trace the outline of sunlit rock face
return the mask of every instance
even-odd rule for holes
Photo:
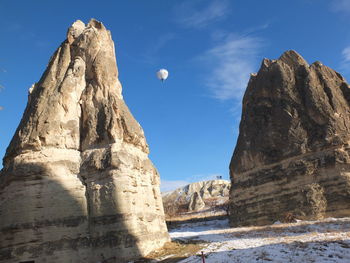
[[[35,260],[35,262],[65,263],[94,262],[110,259],[114,262],[122,262],[144,255],[161,246],[169,239],[164,219],[164,215],[159,186],[159,174],[148,157],[149,152],[142,128],[134,118],[123,100],[116,62],[114,45],[110,33],[103,24],[92,19],[87,25],[77,20],[68,30],[67,37],[51,58],[48,67],[39,82],[32,86],[26,108],[20,124],[6,152],[0,177],[0,262],[17,262]]]
[[[350,111],[350,87],[340,74],[318,62],[309,65],[296,51],[287,51],[277,60],[264,59],[258,73],[252,75],[243,99],[243,105],[239,136],[230,165],[230,172],[232,185],[230,194],[231,206],[231,216],[230,221],[233,226],[243,225],[268,224],[291,215],[301,219],[315,219],[327,216],[339,217],[350,216]]]
[[[221,180],[213,180],[196,182],[179,188],[175,190],[162,193],[164,207],[184,207],[186,212],[191,211],[198,211],[210,208],[214,205],[208,205],[209,202],[215,200],[217,206],[225,203],[228,199],[230,186],[230,182],[226,180]],[[205,203],[205,202],[207,202],[207,207]]]

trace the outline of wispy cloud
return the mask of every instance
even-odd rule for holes
[[[176,34],[170,32],[162,35],[155,39],[151,46],[150,45],[141,57],[142,61],[149,64],[157,64],[159,60],[159,53],[168,43],[176,38]]]
[[[262,39],[249,36],[237,36],[229,35],[224,40],[201,55],[198,59],[201,63],[205,63],[210,71],[206,80],[206,85],[210,90],[213,97],[220,100],[237,99],[241,99],[249,79],[251,73],[255,72],[258,60],[258,55],[263,45]]]
[[[350,1],[348,0],[332,0],[331,3],[331,9],[336,12],[349,12],[350,14]]]
[[[270,22],[265,22],[265,23],[249,28],[246,31],[245,29],[245,34],[249,34],[259,32],[257,31],[262,31],[270,27]]]
[[[1,91],[3,88],[4,87],[0,85],[0,93]],[[4,109],[1,105],[0,107],[0,111]]]
[[[346,47],[342,50],[342,57],[339,68],[340,68],[340,70],[347,74],[349,74],[350,72],[350,46]]]
[[[177,15],[176,21],[180,24],[186,27],[195,28],[199,29],[205,27],[211,23],[216,22],[223,19],[228,15],[230,11],[229,2],[228,0],[217,0],[209,1],[209,5],[207,1],[200,1],[187,1],[178,7],[176,11],[176,17]]]
[[[190,182],[183,180],[162,180],[161,178],[161,183],[160,188],[162,193],[163,192],[171,191],[184,186],[190,184]]]
[[[342,53],[344,61],[346,62],[350,62],[350,46],[348,47],[347,47],[344,49],[343,49]]]

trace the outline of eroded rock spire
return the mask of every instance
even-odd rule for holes
[[[231,212],[231,225],[243,225],[266,224],[284,220],[287,214],[302,219],[315,219],[327,216],[350,216],[350,144],[350,89],[344,78],[338,73],[319,62],[309,65],[296,51],[287,51],[277,60],[264,59],[259,72],[251,77],[244,97],[239,136],[230,165],[230,171],[232,183],[230,198],[232,203]]]
[[[95,262],[114,257],[119,263],[147,253],[162,246],[168,239],[159,187],[159,174],[148,157],[148,147],[141,127],[131,114],[122,97],[122,89],[118,76],[114,46],[110,33],[101,22],[92,19],[87,25],[78,20],[69,28],[66,39],[51,58],[48,67],[38,83],[31,88],[28,103],[20,124],[7,150],[0,178],[0,251],[0,262],[17,262],[31,260],[42,262]]]

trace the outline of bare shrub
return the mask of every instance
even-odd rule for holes
[[[283,218],[283,222],[288,223],[292,223],[296,222],[296,218],[297,219],[295,215],[293,213],[289,212],[288,212],[284,214]]]
[[[167,218],[172,218],[176,216],[178,216],[188,211],[188,207],[186,203],[182,202],[171,202],[163,204],[164,208],[164,212]]]

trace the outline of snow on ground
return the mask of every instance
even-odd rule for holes
[[[179,241],[187,243],[205,244],[203,251],[206,256],[205,263],[216,263],[235,262],[239,263],[248,262],[306,262],[315,262],[319,263],[324,262],[350,262],[350,218],[337,219],[331,218],[325,220],[315,221],[300,221],[296,223],[284,224],[278,223],[273,225],[260,227],[252,227],[230,228],[227,220],[217,220],[202,222],[184,224],[170,231],[170,235],[173,241]],[[183,260],[177,261],[183,263],[197,263],[202,261],[196,254],[195,255]]]

